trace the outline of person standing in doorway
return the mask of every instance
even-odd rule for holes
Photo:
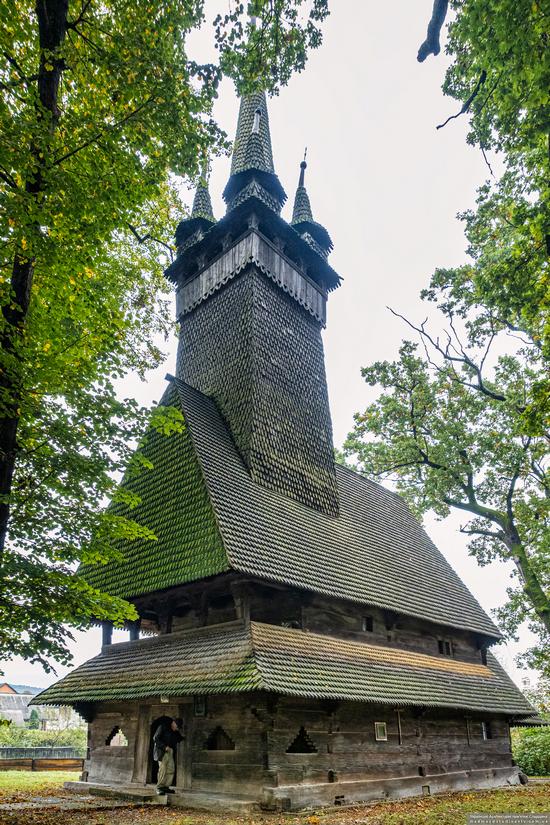
[[[175,793],[170,787],[173,784],[176,766],[176,760],[177,746],[184,738],[182,733],[183,719],[172,719],[163,721],[156,730],[153,737],[154,746],[153,757],[158,763],[157,794]]]

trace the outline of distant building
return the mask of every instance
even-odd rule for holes
[[[19,685],[5,682],[0,685],[0,719],[7,720],[13,725],[23,727],[28,723],[32,710],[29,705],[33,697],[40,693],[44,688],[25,685]],[[40,730],[62,730],[66,728],[81,727],[85,724],[80,717],[69,708],[65,707],[41,707],[37,709],[40,719]]]

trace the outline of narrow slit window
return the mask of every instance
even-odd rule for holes
[[[363,632],[373,632],[374,628],[373,617],[371,616],[363,616],[362,621],[362,628]]]
[[[194,716],[199,716],[203,717],[206,716],[206,696],[196,695],[193,699],[193,710]]]
[[[481,731],[483,740],[487,740],[492,739],[492,734],[491,723],[488,721],[481,721]]]
[[[387,722],[374,722],[375,736],[375,741],[388,741],[387,728]]]

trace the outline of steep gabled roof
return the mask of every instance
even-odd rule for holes
[[[100,655],[82,665],[33,700],[33,704],[68,704],[106,700],[126,700],[164,695],[239,693],[260,690],[300,697],[357,701],[404,706],[440,707],[527,716],[533,714],[533,709],[493,656],[489,655],[487,666],[448,659],[293,629],[253,622],[248,625],[233,622],[106,647]]]
[[[118,546],[124,557],[124,562],[114,561],[104,565],[81,566],[79,572],[91,585],[100,587],[111,594],[129,598],[223,572],[230,567],[187,425],[183,432],[165,436],[153,430],[147,434],[147,443],[140,448],[143,455],[153,463],[153,469],[127,475],[122,482],[122,487],[141,498],[141,503],[132,510],[123,503],[112,504],[110,510],[115,515],[124,515],[145,525],[155,533],[156,540],[121,541]],[[160,402],[167,406],[180,406],[179,396],[175,386],[171,383]]]
[[[143,502],[130,515],[141,521],[156,533],[158,541],[135,541],[122,548],[129,561],[84,569],[83,574],[89,583],[126,598],[213,575],[230,569],[264,579],[413,616],[444,625],[497,637],[501,634],[412,515],[401,497],[337,464],[336,469],[340,500],[340,516],[330,517],[251,480],[214,401],[177,379],[162,403],[179,405],[186,421],[185,433],[171,436],[152,435],[145,452],[155,465],[154,470],[123,482],[142,496]],[[116,512],[125,512],[120,503]]]

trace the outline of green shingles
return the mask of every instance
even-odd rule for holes
[[[215,218],[213,212],[212,204],[208,186],[201,180],[196,190],[192,207],[191,218],[202,218],[215,224]]]
[[[247,574],[339,598],[376,606],[441,624],[500,637],[498,630],[413,516],[401,498],[382,487],[340,466],[336,466],[340,505],[339,517],[333,517],[304,505],[251,479],[238,455],[228,430],[212,400],[180,381],[176,382],[232,568]]]
[[[34,700],[35,704],[69,704],[77,702],[141,698],[162,695],[238,693],[259,689],[292,696],[432,707],[442,707],[528,716],[533,710],[493,657],[489,656],[489,667],[456,661],[448,662],[435,657],[343,640],[333,637],[253,622],[249,626],[234,622],[108,647],[98,656],[78,668]]]
[[[313,217],[308,194],[304,186],[298,186],[295,196],[291,225],[300,224],[304,222],[313,223]]]
[[[132,512],[118,504],[113,510],[132,517],[154,531],[158,541],[133,541],[120,545],[127,562],[83,568],[84,579],[105,591],[129,598],[231,570],[339,598],[372,605],[441,624],[498,637],[500,633],[398,496],[344,468],[336,466],[341,515],[333,518],[251,480],[213,400],[178,380],[179,402],[174,385],[164,403],[180,403],[186,423],[185,433],[168,436],[152,434],[144,451],[154,464],[154,469],[122,483],[142,497],[142,503]]]
[[[118,546],[125,558],[125,562],[112,562],[105,565],[83,566],[79,572],[88,583],[114,595],[129,598],[216,574],[228,569],[228,562],[188,429],[186,425],[184,431],[168,436],[151,431],[142,452],[154,465],[152,470],[143,470],[137,476],[124,478],[122,487],[141,496],[141,502],[133,511],[121,503],[110,506],[113,513],[131,518],[152,530],[157,540],[122,541]],[[176,389],[172,385],[161,402],[167,406],[179,404]]]

